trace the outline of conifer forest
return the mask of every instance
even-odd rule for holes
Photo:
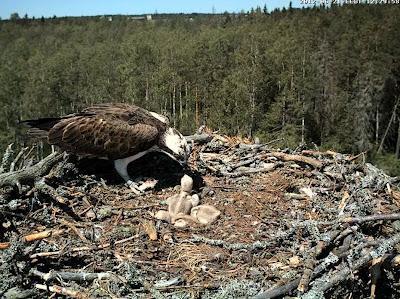
[[[329,149],[346,153],[365,152],[368,159],[378,164],[393,175],[400,174],[400,107],[400,5],[392,4],[366,5],[359,4],[296,9],[291,7],[269,11],[266,7],[240,13],[208,14],[153,14],[151,19],[119,15],[110,16],[34,18],[12,14],[10,19],[0,21],[0,151],[4,150],[9,143],[24,144],[26,140],[19,120],[71,113],[91,104],[101,102],[129,102],[169,116],[171,122],[185,134],[192,134],[201,124],[225,134],[256,138],[264,141],[279,140],[277,146],[294,148],[302,144],[312,148]]]

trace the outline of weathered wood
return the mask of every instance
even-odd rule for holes
[[[284,140],[281,138],[279,138],[266,143],[260,144],[250,144],[240,143],[239,146],[240,149],[249,150],[268,150],[268,146],[272,144]]]
[[[276,168],[279,164],[277,163],[268,163],[267,165],[262,168],[249,168],[248,170],[238,171],[230,173],[231,172],[222,172],[220,173],[224,176],[231,177],[239,177],[245,175],[253,174],[256,173],[267,172],[271,171]]]
[[[86,281],[92,281],[96,279],[108,279],[113,277],[114,275],[112,273],[106,272],[102,273],[80,272],[57,271],[52,271],[48,273],[46,273],[33,269],[30,273],[35,276],[37,276],[46,281],[50,281],[58,279],[60,279],[68,281],[77,281],[81,282]]]
[[[0,166],[0,174],[7,172],[7,168],[8,170],[11,163],[11,160],[14,153],[13,149],[12,148],[13,144],[9,144],[7,147],[2,159]]]
[[[51,286],[39,284],[35,284],[35,288],[40,289],[38,290],[43,290],[66,296],[72,298],[81,299],[85,299],[89,297],[85,294],[81,292],[77,291],[67,288],[55,285]]]
[[[280,159],[284,161],[289,161],[300,162],[308,164],[314,167],[315,168],[320,169],[323,167],[323,163],[320,161],[316,159],[299,155],[289,154],[284,153],[280,152],[272,152],[266,155],[268,156],[272,156]]]
[[[380,244],[376,249],[372,250],[367,254],[356,260],[350,266],[346,266],[332,275],[328,275],[325,279],[321,279],[315,282],[312,289],[307,293],[314,294],[322,294],[327,291],[341,282],[346,280],[352,277],[351,274],[370,263],[373,259],[377,258],[377,255],[382,256],[390,250],[392,250],[394,246],[400,243],[400,234],[396,234],[390,238],[382,241],[378,244]]]
[[[29,183],[47,174],[54,165],[58,162],[63,159],[63,154],[57,153],[53,153],[42,160],[36,164],[30,167],[15,171],[2,174],[0,174],[0,187],[7,186],[7,185],[14,186],[18,186],[18,184],[24,184]]]
[[[188,142],[192,142],[192,141],[199,144],[203,144],[208,142],[211,141],[212,137],[211,135],[203,133],[204,134],[197,134],[186,136],[185,137],[186,141]]]
[[[17,164],[24,154],[28,149],[30,147],[25,147],[24,149],[23,147],[12,162],[10,166],[10,172],[13,172],[15,169],[17,165]]]
[[[361,223],[370,221],[389,220],[399,220],[400,218],[400,213],[394,213],[392,214],[382,214],[372,215],[361,217],[347,217],[343,219],[340,220],[341,222],[346,223]]]

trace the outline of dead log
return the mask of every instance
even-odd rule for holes
[[[346,223],[361,223],[370,221],[389,220],[399,220],[400,218],[400,213],[395,213],[391,214],[383,214],[371,215],[360,217],[348,217],[340,220],[341,222]]]
[[[349,255],[349,251],[360,252],[363,248],[380,244],[374,241],[364,243],[360,244],[352,249],[348,248],[348,250],[344,251],[337,255],[335,254],[329,254],[326,259],[327,261],[322,263],[315,267],[314,271],[311,276],[311,281],[317,277],[331,267],[329,266],[336,264],[340,260],[344,258]],[[280,286],[276,286],[269,289],[253,297],[253,299],[270,299],[280,297],[291,292],[297,288],[300,282],[301,278],[300,277],[290,281],[284,285]]]
[[[265,155],[270,156],[271,156],[275,157],[284,161],[288,161],[301,162],[312,166],[317,169],[321,169],[323,167],[323,163],[320,161],[316,159],[299,155],[288,154],[280,152],[272,152]]]
[[[185,138],[187,142],[191,142],[193,141],[194,143],[203,144],[208,142],[212,140],[212,136],[208,134],[202,133],[204,134],[197,134],[186,136],[185,137]]]
[[[315,282],[312,288],[307,294],[311,295],[315,294],[316,295],[320,294],[321,295],[327,291],[341,282],[346,280],[350,278],[353,273],[358,270],[370,263],[374,259],[384,255],[396,245],[400,242],[400,233],[395,235],[388,239],[381,241],[379,246],[375,249],[370,251],[369,253],[353,262],[351,267],[347,266],[333,274],[326,277]]]
[[[44,285],[40,284],[35,284],[35,288],[40,289],[38,290],[43,290],[66,296],[71,298],[84,299],[89,298],[89,296],[81,292],[70,289],[63,287],[55,285],[51,286]]]
[[[318,151],[312,150],[304,150],[300,152],[304,155],[317,156],[315,157],[322,156],[329,156],[334,157],[339,154],[333,151],[329,151],[329,150],[325,152]]]
[[[88,281],[92,281],[96,279],[107,279],[111,278],[115,275],[114,274],[107,272],[100,273],[80,272],[57,271],[51,271],[48,273],[44,273],[33,268],[30,272],[32,275],[37,276],[46,281],[50,281],[58,279],[60,279],[68,281],[76,281],[81,282]]]
[[[46,184],[45,179],[43,178],[35,182],[34,187],[35,185],[36,190],[40,191],[40,192],[49,196],[57,202],[63,205],[67,204],[68,202],[69,201],[65,198],[59,195],[56,190],[52,187]]]
[[[260,144],[250,144],[240,143],[239,146],[240,149],[249,150],[268,150],[268,145],[278,142],[283,140],[283,138],[279,138],[266,143]]]
[[[272,170],[274,169],[280,164],[276,163],[268,163],[267,165],[262,168],[251,168],[247,170],[232,172],[233,173],[227,172],[222,172],[220,173],[224,176],[231,177],[239,177],[245,175],[257,173],[273,171]]]
[[[15,171],[2,174],[0,174],[0,187],[7,186],[7,185],[12,186],[17,186],[21,184],[26,184],[31,182],[47,174],[54,165],[58,162],[62,160],[64,155],[59,153],[53,153],[42,160],[36,164],[30,167]]]
[[[275,287],[273,287],[251,298],[254,299],[270,299],[280,297],[291,292],[297,288],[301,281],[301,277],[295,279],[290,281],[286,284],[281,286]],[[320,265],[319,265],[315,268],[313,273],[311,275],[310,279],[314,279],[315,278],[326,270],[330,265],[330,263],[324,263]]]
[[[314,253],[311,257],[304,262],[304,266],[305,270],[304,270],[299,282],[297,289],[300,293],[303,293],[308,290],[308,288],[312,278],[312,274],[313,274],[316,261],[315,260]]]

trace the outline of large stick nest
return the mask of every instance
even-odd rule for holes
[[[150,177],[159,180],[154,189],[138,196],[132,193],[113,170],[112,163],[100,160],[81,160],[56,153],[40,161],[35,158],[35,150],[23,149],[23,154],[13,154],[11,146],[5,154],[0,169],[0,211],[1,215],[0,240],[0,294],[6,298],[41,298],[54,293],[76,298],[135,298],[139,297],[204,298],[231,298],[244,297],[271,298],[297,295],[306,298],[344,298],[352,294],[353,298],[396,298],[400,295],[398,246],[400,225],[398,181],[363,160],[363,155],[351,156],[332,152],[273,150],[267,145],[242,144],[240,139],[231,140],[222,136],[197,137],[190,163],[190,170],[185,170],[162,155],[149,155],[130,165],[129,171],[133,178]],[[219,220],[207,226],[195,225],[182,229],[154,218],[156,211],[165,208],[167,198],[179,192],[179,180],[187,172],[194,180],[194,193],[198,193],[202,203],[212,205],[221,211]]]

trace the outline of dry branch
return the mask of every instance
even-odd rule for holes
[[[316,159],[299,155],[289,154],[284,153],[280,152],[272,152],[266,155],[271,156],[272,156],[280,159],[284,161],[289,161],[300,162],[308,164],[312,166],[317,169],[321,169],[323,167],[323,163],[320,161]]]
[[[35,284],[35,288],[40,289],[38,290],[43,290],[51,292],[58,294],[67,296],[72,298],[81,299],[85,299],[89,298],[89,296],[81,292],[73,290],[63,287],[55,285],[51,286],[49,286],[41,284]]]
[[[65,251],[78,252],[94,250],[99,250],[107,248],[113,245],[116,245],[131,241],[132,240],[138,237],[138,235],[135,235],[130,237],[116,241],[112,243],[107,243],[95,246],[89,246],[75,247],[70,249]],[[66,252],[63,250],[57,250],[59,251],[45,252],[41,252],[30,255],[30,258],[33,259],[40,257],[47,257],[64,254],[62,253]]]
[[[357,260],[353,262],[351,267],[345,265],[344,268],[329,276],[323,279],[318,280],[314,283],[313,288],[309,291],[309,295],[314,294],[322,294],[331,288],[335,286],[341,282],[350,278],[352,273],[367,265],[369,263],[375,258],[382,256],[389,251],[393,250],[393,247],[400,242],[400,234],[397,234],[386,240],[381,241],[379,246],[374,250],[372,250],[367,254]]]
[[[15,158],[12,162],[10,166],[10,170],[8,171],[12,172],[14,171],[19,161],[27,150],[28,150],[28,147],[24,147],[26,148],[22,148]]]
[[[9,248],[10,247],[10,243],[8,242],[3,242],[1,243],[0,244],[0,250]]]
[[[23,240],[27,242],[31,242],[37,240],[43,239],[52,236],[57,236],[63,233],[64,233],[65,230],[48,230],[46,231],[42,231],[42,232],[30,234],[23,237]]]
[[[66,231],[64,230],[46,230],[48,231],[43,231],[38,233],[34,233],[27,235],[22,238],[24,242],[30,242],[47,238],[52,236],[56,236],[60,235]],[[2,242],[4,243],[0,243],[0,250],[9,248],[11,244],[8,242]]]
[[[43,178],[35,182],[34,187],[35,185],[36,190],[40,191],[40,192],[49,196],[57,202],[63,205],[65,205],[68,201],[68,200],[58,194],[56,190],[50,186],[46,184],[45,179],[46,178]]]
[[[204,134],[196,134],[188,136],[185,136],[186,141],[188,142],[192,142],[192,141],[199,144],[207,143],[207,142],[211,141],[212,137],[211,135],[203,133]]]
[[[96,273],[84,272],[79,272],[57,271],[51,271],[47,273],[44,273],[35,269],[34,269],[29,272],[33,275],[37,276],[46,281],[51,281],[56,279],[60,279],[68,281],[77,281],[81,282],[86,281],[92,281],[96,279],[108,279],[116,276],[114,274],[107,272]]]
[[[325,152],[318,151],[312,150],[303,150],[301,153],[304,155],[317,156],[315,157],[322,156],[329,156],[334,157],[339,153],[337,153],[333,151],[329,151],[329,150]]]
[[[267,165],[262,168],[251,168],[246,170],[233,172],[232,173],[228,172],[222,172],[220,173],[224,176],[231,177],[238,177],[251,174],[265,172],[269,172],[276,168],[279,164],[277,163],[268,163]]]
[[[340,220],[341,222],[346,223],[361,223],[370,221],[389,220],[399,220],[400,218],[400,213],[395,213],[391,214],[382,214],[372,215],[361,217],[348,217]]]
[[[0,174],[0,187],[7,186],[7,185],[14,186],[18,186],[18,184],[23,184],[31,182],[36,179],[40,178],[49,172],[50,170],[55,164],[63,159],[63,154],[57,153],[53,153],[42,160],[36,164],[28,168],[26,168],[12,172]]]
[[[5,173],[9,167],[14,152],[12,148],[13,144],[9,144],[7,147],[5,152],[2,158],[2,160],[0,166],[0,174]]]

